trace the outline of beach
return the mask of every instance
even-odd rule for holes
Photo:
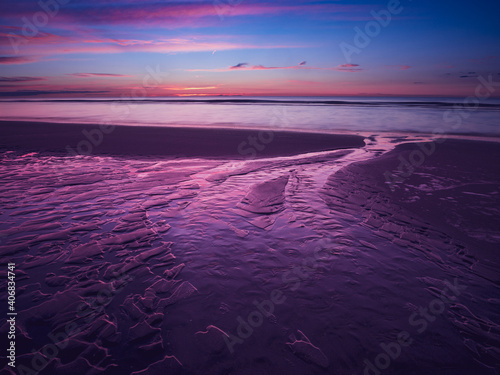
[[[350,135],[333,135],[322,132],[306,132],[266,129],[247,129],[179,126],[175,127],[145,126],[118,126],[111,124],[78,124],[35,122],[0,121],[0,146],[36,151],[48,151],[76,155],[85,155],[92,154],[113,155],[199,157],[248,159],[258,157],[286,156],[303,153],[343,148],[360,147],[364,145],[362,137]],[[272,148],[266,146],[272,142]]]
[[[495,137],[487,141],[413,133],[346,133],[232,128],[127,126],[1,121],[0,126],[1,215],[0,250],[2,264],[16,263],[17,300],[16,372],[6,365],[5,374],[24,373],[57,374],[421,374],[496,374],[500,360],[500,301],[498,268],[500,264],[500,144]]]

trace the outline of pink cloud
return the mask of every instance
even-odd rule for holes
[[[216,69],[189,69],[185,71],[197,72],[201,71],[214,72],[225,72],[237,70],[263,70],[296,69],[301,70],[320,69],[322,68],[307,67],[303,66],[307,63],[304,61],[294,66],[287,66],[281,67],[277,66],[275,67],[271,67],[260,65],[250,65],[247,63],[239,63],[235,65],[228,68]]]
[[[0,31],[0,46],[10,46],[14,43],[20,47],[30,44],[51,44],[69,42],[73,39],[65,37],[50,33],[40,31],[36,34],[32,36],[25,37],[22,32],[18,32],[17,28],[13,28],[16,32],[8,32],[8,33]]]
[[[261,49],[294,48],[299,46],[293,45],[260,45],[231,40],[232,36],[228,35],[198,36],[188,36],[181,38],[165,38],[153,40],[149,39],[142,40],[138,39],[118,39],[94,37],[85,35],[65,38],[59,43],[54,43],[51,39],[44,42],[41,38],[36,44],[30,42],[20,46],[33,55],[39,55],[85,53],[103,53],[144,52],[166,53],[189,52],[201,52],[219,50],[217,51],[243,49]],[[0,38],[5,44],[3,46],[5,51],[10,50],[10,44],[7,38]]]
[[[125,26],[129,29],[142,31],[154,28],[170,29],[216,27],[221,26],[221,17],[227,24],[229,18],[232,25],[239,23],[245,17],[260,17],[290,14],[317,19],[354,20],[359,18],[359,13],[368,14],[371,9],[369,5],[360,5],[308,3],[280,2],[254,2],[248,1],[238,2],[222,0],[202,2],[198,0],[192,1],[137,2],[127,0],[107,1],[92,0],[83,2],[79,1],[64,6],[64,11],[59,11],[56,17],[50,19],[50,29],[72,30],[71,36],[83,30],[93,29],[102,34],[101,25],[112,26],[116,25]],[[8,9],[8,13],[3,16],[4,22],[14,25],[22,25],[21,20],[25,17],[30,20],[36,12],[40,9],[35,2],[10,2]],[[22,28],[15,26],[3,27],[5,33],[13,32],[22,37]],[[35,35],[34,41],[40,37]],[[42,37],[48,41],[48,36]]]
[[[0,64],[12,65],[15,64],[24,64],[36,62],[37,60],[36,58],[29,56],[0,56]]]
[[[360,64],[342,64],[333,69],[334,70],[345,72],[358,72],[364,70],[360,68],[358,68]]]
[[[358,72],[363,70],[362,68],[358,68],[360,64],[346,64],[340,65],[334,68],[330,68],[312,67],[305,66],[306,62],[304,61],[297,65],[291,66],[272,66],[254,65],[250,65],[247,63],[240,63],[236,65],[232,66],[228,68],[208,69],[189,69],[185,71],[194,72],[225,72],[237,70],[239,71],[243,70],[247,71],[260,70],[332,70],[346,72]]]
[[[47,79],[44,77],[36,77],[22,76],[8,77],[4,77],[0,76],[0,82],[7,82],[11,83],[18,82],[24,82],[43,81]]]
[[[216,89],[220,86],[216,85],[218,86],[213,86],[195,87],[163,87],[164,89],[176,91],[181,91],[188,90],[186,91],[197,90],[211,90]]]
[[[320,17],[328,15],[342,19],[352,19],[355,13],[362,11],[369,11],[369,7],[365,5],[321,4],[299,4],[287,3],[281,4],[244,2],[233,5],[226,1],[216,2],[191,2],[187,3],[175,2],[149,2],[144,3],[118,2],[112,4],[90,3],[76,7],[66,7],[64,12],[60,12],[54,20],[55,25],[65,24],[69,25],[108,24],[123,24],[136,26],[142,28],[152,25],[165,28],[192,27],[198,28],[220,23],[220,17],[279,15],[290,12],[303,15],[313,15]],[[9,16],[14,19],[20,19],[24,16],[31,17],[33,13],[33,9],[14,3],[9,10]]]
[[[305,80],[288,80],[287,82],[292,84],[296,84],[304,86],[314,86],[323,84],[322,82]]]
[[[67,75],[79,77],[132,77],[129,75],[118,74],[106,73],[74,73],[70,74],[67,74]]]

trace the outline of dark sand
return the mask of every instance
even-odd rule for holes
[[[14,122],[0,121],[0,147],[7,149],[18,149],[34,151],[68,152],[68,146],[76,153],[82,154],[141,155],[157,155],[187,157],[236,158],[285,156],[313,152],[364,146],[363,137],[354,135],[337,135],[320,133],[284,131],[263,131],[259,139],[259,130],[232,129],[228,128],[178,127],[130,126],[117,126],[113,128],[102,128],[98,125],[46,123],[38,122]],[[258,146],[249,145],[249,137],[255,138]],[[82,141],[87,144],[78,148]],[[90,134],[90,139],[84,134]],[[266,141],[272,137],[271,142]],[[250,149],[255,150],[254,155]],[[267,146],[272,142],[272,147]]]
[[[500,243],[500,143],[446,140],[418,167],[390,188],[384,176],[421,147],[416,142],[401,144],[384,154],[394,137],[376,136],[365,147],[266,160],[236,161],[226,155],[241,159],[235,149],[249,132],[181,129],[127,128],[102,141],[109,153],[128,151],[118,141],[122,140],[139,155],[151,150],[134,139],[146,138],[150,149],[163,155],[161,135],[170,134],[169,144],[184,155],[208,155],[208,159],[115,157],[92,154],[84,158],[46,153],[31,154],[26,151],[64,151],[65,142],[78,142],[83,126],[63,130],[64,125],[49,125],[53,136],[43,140],[40,124],[2,124],[3,145],[14,152],[0,152],[0,263],[17,263],[17,365],[25,366],[25,373],[42,363],[41,375],[205,374],[274,375],[376,374],[365,367],[384,352],[381,345],[396,342],[399,332],[407,332],[412,343],[401,350],[381,374],[464,375],[497,375],[500,368],[500,288],[498,251]],[[326,147],[360,147],[361,138],[282,133],[281,141],[266,145],[267,155],[284,155]],[[241,323],[259,311],[255,304],[270,300],[274,289],[282,292],[281,302],[239,342],[226,340],[242,333]],[[442,311],[430,315],[424,329],[419,309],[441,308],[436,302],[444,289],[448,297]],[[186,134],[194,134],[199,151],[186,142]],[[0,303],[6,307],[6,283],[2,283]],[[220,147],[211,141],[216,133],[225,141]],[[57,351],[53,356],[47,347],[57,342]],[[20,127],[40,134],[15,133]],[[307,146],[301,146],[302,138],[309,139]],[[13,374],[6,365],[4,373]]]

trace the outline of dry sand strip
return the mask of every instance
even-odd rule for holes
[[[0,121],[0,148],[11,150],[62,152],[68,154],[155,155],[187,157],[230,158],[244,159],[250,157],[258,157],[289,156],[298,154],[339,149],[364,147],[363,136],[353,135],[341,135],[287,131],[267,131],[247,129],[176,127],[130,126],[103,127],[98,125],[30,122]]]

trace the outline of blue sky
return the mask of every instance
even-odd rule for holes
[[[141,85],[148,67],[158,68],[165,74],[162,83],[147,91],[149,96],[208,95],[421,95],[467,96],[472,94],[480,77],[500,77],[500,24],[497,19],[500,9],[498,2],[488,1],[475,4],[469,1],[323,1],[167,1],[155,2],[123,1],[45,0],[49,10],[42,9],[37,1],[7,1],[0,4],[0,92],[2,96],[41,96],[80,95],[85,90],[87,96],[118,96],[122,92]],[[355,43],[356,30],[368,31],[377,27],[373,12],[391,15],[391,20],[371,36],[366,46]],[[357,52],[346,55],[340,45],[354,47]],[[399,10],[392,14],[388,9]]]

